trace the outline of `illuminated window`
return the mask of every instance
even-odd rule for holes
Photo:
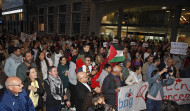
[[[40,24],[39,25],[39,30],[40,32],[44,32],[44,24],[42,23]]]
[[[23,13],[19,13],[19,21],[22,21],[23,19]]]

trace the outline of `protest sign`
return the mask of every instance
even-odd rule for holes
[[[113,43],[118,43],[118,39],[113,39]]]
[[[171,47],[170,52],[171,54],[175,54],[186,55],[187,53],[188,44],[187,43],[179,42],[171,42]]]
[[[148,47],[148,44],[147,43],[143,43],[143,47]]]
[[[37,33],[36,32],[32,34],[28,34],[21,32],[21,38],[20,39],[24,42],[27,40],[29,40],[29,42],[36,40]]]
[[[136,45],[136,43],[135,42],[131,42],[130,45]]]
[[[145,98],[145,94],[148,88],[148,84],[146,81],[145,83],[141,83],[129,86],[122,87],[121,86],[120,91],[118,94],[118,111],[137,111],[146,109]],[[176,79],[173,85],[167,86],[163,88],[164,90],[164,99],[168,99],[171,100],[176,101],[178,105],[189,104],[190,104],[190,85],[189,87],[190,82],[190,78],[185,78],[181,79]]]
[[[108,42],[107,44],[107,42],[103,42],[103,47],[107,47]]]

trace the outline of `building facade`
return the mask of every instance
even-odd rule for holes
[[[91,34],[92,31],[97,35],[103,35],[104,37],[111,36],[127,37],[131,37],[143,38],[143,40],[152,39],[156,40],[160,40],[166,37],[171,38],[175,41],[177,36],[182,37],[186,37],[190,36],[190,26],[189,22],[190,18],[190,1],[188,0],[132,0],[134,1],[128,0],[24,0],[23,5],[12,9],[18,9],[22,8],[24,12],[14,14],[4,15],[6,31],[12,33],[18,33],[22,32],[31,33],[35,32],[49,34],[61,34],[70,36],[76,34]],[[8,11],[11,9],[6,9],[4,11]]]

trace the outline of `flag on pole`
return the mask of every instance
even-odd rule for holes
[[[108,57],[108,62],[123,62],[124,61],[124,57],[123,53],[124,47],[121,45],[112,45],[114,44],[110,45],[110,53]]]

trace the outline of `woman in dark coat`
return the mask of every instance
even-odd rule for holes
[[[29,67],[26,73],[27,78],[25,82],[24,83],[24,88],[31,99],[35,108],[36,111],[41,110],[43,110],[43,101],[42,96],[43,96],[45,92],[40,80],[37,77],[37,73],[35,68],[31,67]]]

